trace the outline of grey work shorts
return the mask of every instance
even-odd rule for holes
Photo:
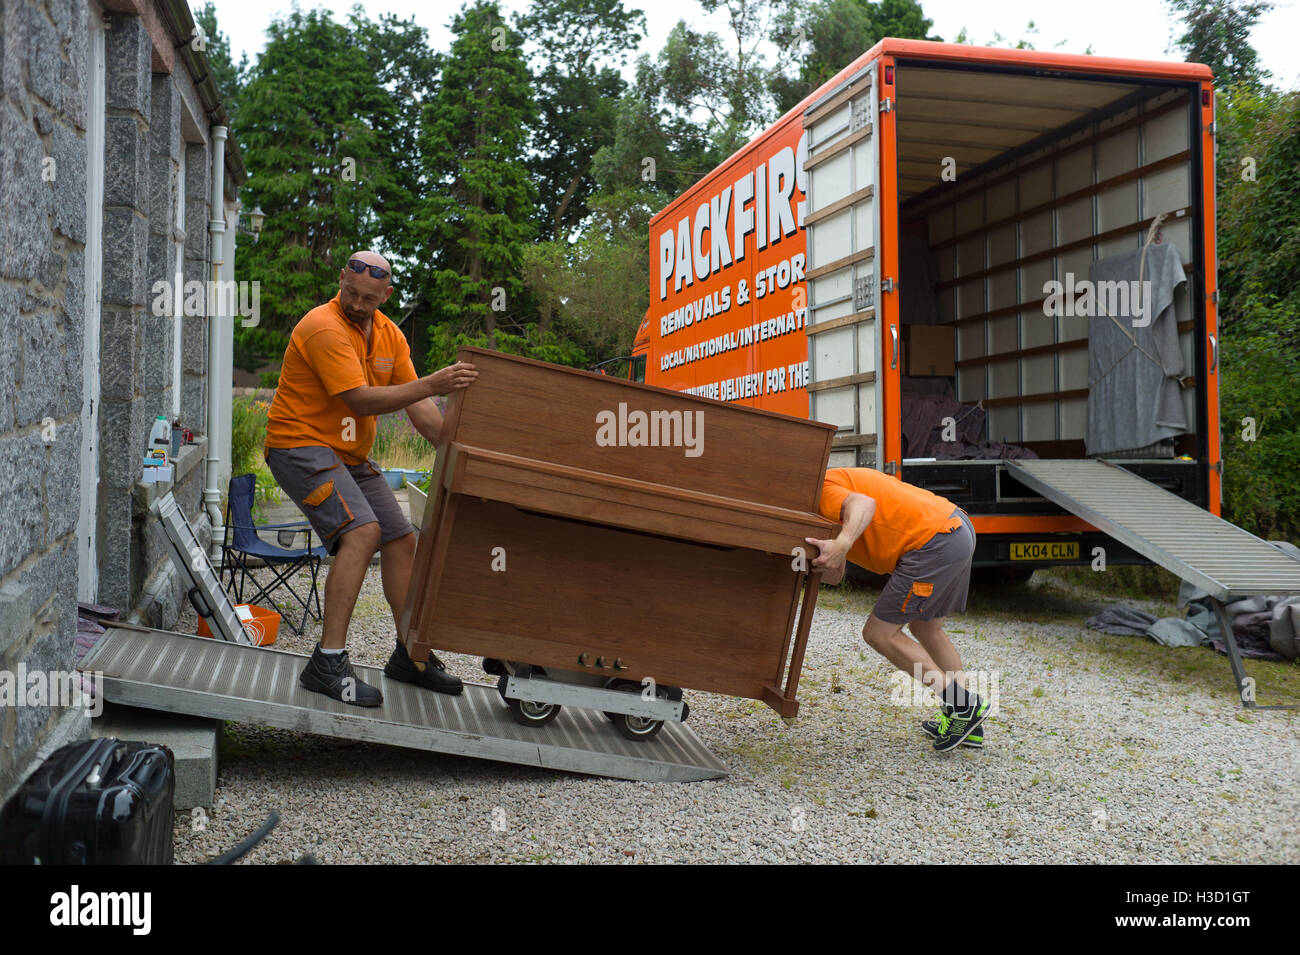
[[[381,530],[381,543],[386,543],[414,532],[414,527],[404,515],[391,489],[376,466],[369,460],[359,465],[346,465],[331,448],[321,446],[304,446],[290,449],[266,448],[265,460],[276,481],[301,510],[332,555],[336,553],[344,533],[366,524],[377,522]]]
[[[961,517],[962,525],[950,531],[937,533],[921,547],[903,554],[881,593],[872,613],[890,623],[904,624],[914,620],[928,620],[945,617],[951,613],[963,611],[966,607],[972,557],[975,545],[975,532],[968,516],[959,508],[952,513]]]

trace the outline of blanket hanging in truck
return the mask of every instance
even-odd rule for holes
[[[1168,243],[1152,243],[1147,247],[1144,265],[1141,249],[1094,262],[1089,270],[1095,300],[1089,324],[1089,391],[1087,407],[1086,454],[1091,455],[1113,454],[1142,448],[1189,431],[1182,403],[1179,379],[1185,372],[1179,344],[1174,292],[1186,279],[1176,246]],[[1134,303],[1132,292],[1142,288],[1141,307]],[[1137,286],[1141,266],[1143,282],[1150,285]],[[1144,301],[1149,288],[1151,303]],[[1124,283],[1122,287],[1099,283]]]

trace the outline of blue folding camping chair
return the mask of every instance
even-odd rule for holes
[[[322,620],[319,595],[318,578],[321,561],[329,555],[326,546],[312,546],[313,531],[306,521],[277,524],[255,525],[252,514],[255,489],[255,475],[248,474],[234,477],[230,481],[223,542],[223,573],[230,571],[229,591],[234,594],[236,603],[258,604],[263,597],[270,601],[272,593],[285,588],[304,610],[300,625],[285,616],[285,622],[300,636],[309,616]],[[274,545],[261,540],[260,533],[274,530],[282,543],[305,531],[307,547],[294,549]],[[293,586],[293,577],[305,567],[311,572],[311,590],[304,596]],[[259,561],[272,570],[273,580],[263,585],[252,572],[254,561]],[[245,600],[244,587],[250,579],[257,590]]]

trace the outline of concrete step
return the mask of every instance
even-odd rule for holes
[[[99,738],[114,738],[167,745],[175,756],[175,786],[174,807],[177,812],[187,812],[196,807],[212,809],[217,775],[217,750],[221,720],[150,710],[105,701],[103,713],[92,721],[91,736]]]

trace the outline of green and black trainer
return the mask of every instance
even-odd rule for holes
[[[940,729],[941,725],[950,718],[941,710],[935,720],[926,720],[921,723],[921,729],[931,738],[937,740],[942,736],[944,731]],[[982,726],[973,731],[960,745],[970,748],[983,748],[985,743]]]
[[[989,713],[990,707],[989,702],[977,699],[964,709],[954,709],[951,714],[941,717],[939,728],[942,734],[934,743],[934,750],[941,752],[948,751],[960,745],[973,734],[980,732],[982,725]]]

